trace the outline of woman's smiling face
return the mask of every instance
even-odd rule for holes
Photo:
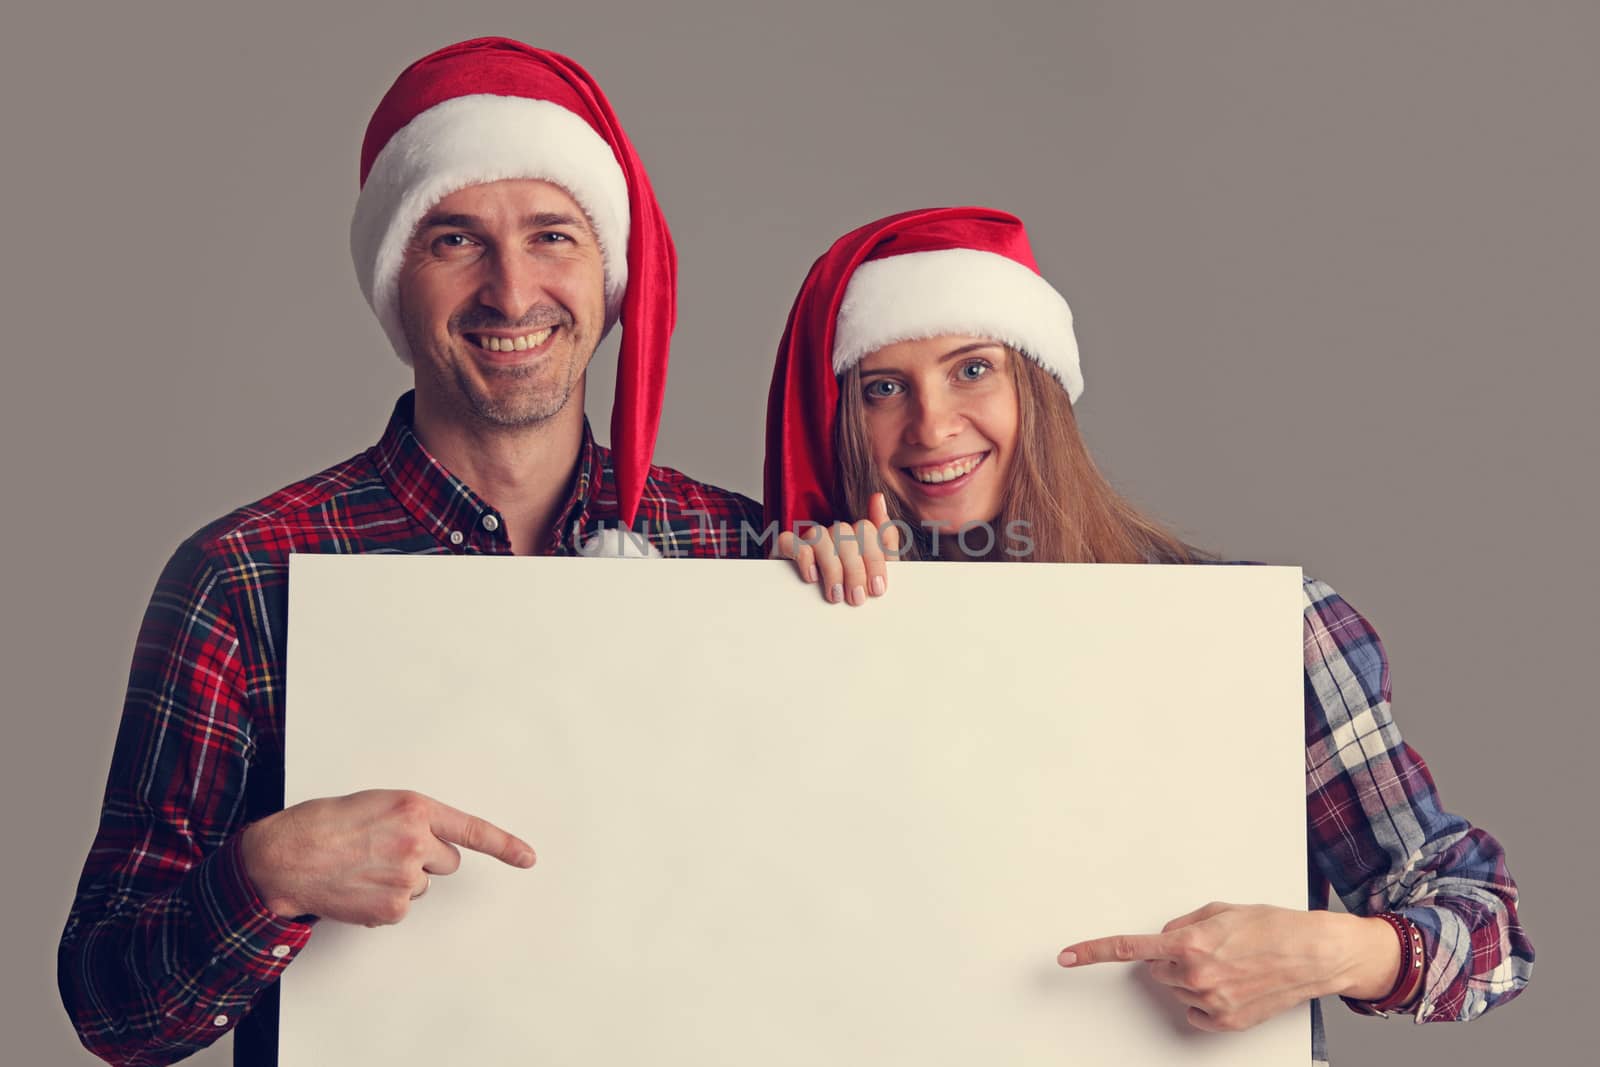
[[[878,475],[915,511],[918,521],[954,531],[964,524],[990,521],[1000,513],[1008,470],[1016,449],[1018,430],[1018,397],[1008,359],[1017,358],[998,342],[971,336],[945,335],[891,344],[868,355],[859,364],[866,437]]]

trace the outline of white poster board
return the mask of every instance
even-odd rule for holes
[[[925,564],[892,567],[889,596],[860,608],[827,605],[782,562],[296,555],[291,570],[287,710],[287,802],[378,787],[415,789],[493,821],[536,846],[538,866],[520,871],[469,853],[458,875],[437,879],[401,925],[371,930],[324,921],[283,978],[280,1067],[338,1064],[617,1065],[658,1067],[1001,1064],[1298,1066],[1309,1062],[1309,1020],[1303,1008],[1243,1034],[1198,1033],[1137,965],[1059,969],[1054,954],[1076,939],[1159,930],[1165,921],[1212,900],[1306,906],[1301,590],[1299,571],[1287,568]]]

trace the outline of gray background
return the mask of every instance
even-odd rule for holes
[[[1338,1064],[1571,1062],[1589,1022],[1581,972],[1600,952],[1586,909],[1598,872],[1591,832],[1593,580],[1596,346],[1588,334],[1596,292],[1600,7],[1586,3],[1092,3],[851,5],[455,3],[374,5],[361,12],[295,0],[238,11],[144,5],[7,14],[0,63],[6,151],[4,450],[4,669],[9,699],[0,787],[10,820],[0,1008],[8,1064],[85,1063],[54,993],[54,946],[96,815],[134,633],[158,569],[177,542],[207,519],[369,445],[407,381],[355,287],[346,245],[360,137],[371,108],[403,64],[448,40],[499,32],[574,54],[604,85],[655,180],[682,254],[681,321],[658,460],[758,496],[764,394],[774,348],[796,285],[831,237],[878,214],[914,206],[981,201],[1027,219],[1043,269],[1075,306],[1088,386],[1081,410],[1089,441],[1116,485],[1192,539],[1235,556],[1300,564],[1338,587],[1379,626],[1392,657],[1397,719],[1432,766],[1446,802],[1505,841],[1540,958],[1529,994],[1470,1026],[1415,1027],[1329,1011]],[[593,373],[590,413],[605,427],[610,374]],[[1095,929],[1042,931],[1042,952]]]

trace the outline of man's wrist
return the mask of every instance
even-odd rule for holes
[[[281,813],[276,813],[248,825],[241,831],[239,855],[245,877],[266,909],[282,919],[294,919],[305,915],[305,910],[278,886],[274,875],[280,869],[274,858],[273,835],[273,824],[281,817]]]

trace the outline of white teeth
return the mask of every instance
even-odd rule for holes
[[[954,480],[970,473],[984,457],[980,455],[932,470],[912,470],[913,477],[920,482],[927,484],[937,484]]]
[[[547,340],[554,327],[549,327],[539,331],[512,339],[492,336],[482,337],[479,342],[480,347],[492,352],[523,351],[539,347]]]

